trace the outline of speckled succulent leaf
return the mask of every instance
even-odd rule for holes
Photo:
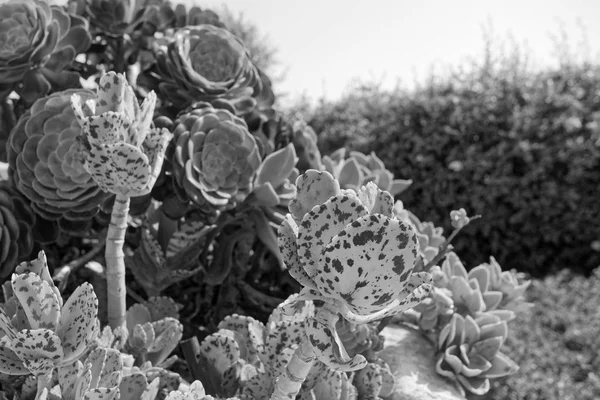
[[[220,330],[206,337],[200,344],[200,351],[208,363],[221,375],[235,362],[240,358],[240,348],[234,338],[233,332],[225,330]]]
[[[296,221],[302,221],[305,214],[312,210],[314,206],[322,204],[330,198],[339,194],[340,190],[339,182],[329,173],[324,171],[308,170],[296,179],[297,195],[289,204],[289,210]]]
[[[159,176],[164,160],[166,150],[173,136],[166,128],[159,129],[157,128],[153,128],[148,130],[144,141],[141,146],[143,151],[148,157],[150,168],[150,179],[148,183],[149,186],[153,186]]]
[[[63,301],[58,288],[54,284],[52,277],[49,272],[46,255],[43,250],[38,253],[36,260],[27,261],[20,263],[15,269],[15,274],[20,274],[33,273],[37,275],[43,280],[47,282],[52,288],[56,295],[62,308]],[[6,295],[5,299],[9,297]]]
[[[268,329],[271,330],[273,325],[278,322],[284,322],[301,323],[306,321],[308,317],[314,316],[315,308],[314,303],[311,301],[300,300],[300,294],[292,294],[287,299],[274,309],[269,317],[267,324]]]
[[[77,361],[59,366],[57,370],[58,374],[58,378],[61,389],[62,400],[76,400],[75,395],[75,390],[78,376],[82,373],[83,369],[83,365],[81,361]]]
[[[150,312],[152,321],[156,321],[168,317],[179,319],[179,308],[177,304],[171,297],[163,296],[152,296],[144,303]]]
[[[256,177],[254,181],[254,186],[259,186],[268,183],[275,188],[283,184],[290,174],[298,161],[293,143],[289,143],[286,147],[280,149],[270,154],[263,160],[256,173]]]
[[[380,368],[379,372],[380,372],[382,379],[382,385],[379,394],[380,397],[385,398],[392,395],[396,384],[396,380],[393,374],[389,365],[382,359],[378,359],[374,362],[376,362]]]
[[[61,362],[63,358],[63,348],[59,338],[53,331],[46,329],[32,329],[19,331],[12,343],[12,348],[14,352],[23,362],[27,369],[33,374],[37,376],[50,374],[53,370],[55,366]]]
[[[65,362],[70,361],[80,356],[95,339],[98,308],[98,301],[92,285],[86,282],[76,288],[62,308],[58,329],[56,333],[61,340],[64,351]]]
[[[346,375],[342,372],[329,369],[325,369],[322,374],[316,382],[312,390],[316,399],[341,399],[343,382]]]
[[[137,147],[141,147],[146,140],[149,133],[153,115],[157,99],[155,92],[151,91],[143,101],[141,106],[136,114],[136,137],[130,137],[128,141],[130,143]],[[137,100],[134,94],[130,102],[136,107],[138,107]],[[129,89],[133,95],[133,89],[128,85]]]
[[[412,274],[397,298],[381,310],[365,316],[356,314],[342,304],[340,308],[340,312],[347,321],[358,324],[364,324],[379,320],[388,316],[392,316],[398,314],[416,306],[421,303],[424,299],[428,298],[433,287],[431,284],[431,277],[429,273],[425,272],[420,272]]]
[[[143,324],[138,324],[134,325],[132,329],[127,328],[129,333],[128,340],[128,344],[132,347],[132,351],[146,353],[153,342],[155,333],[152,327],[152,323],[145,323]]]
[[[334,237],[342,232],[347,224],[367,215],[368,211],[356,197],[341,194],[330,198],[322,204],[314,206],[303,218],[298,227],[298,237],[297,242],[299,259],[308,275],[319,285],[315,278],[318,273],[321,277],[327,275],[338,275],[342,271],[333,271],[324,266],[322,256]],[[319,288],[323,294],[331,294],[329,291],[323,291],[322,284]],[[321,274],[323,268],[329,271],[324,274]],[[335,279],[331,276],[328,276],[324,279]]]
[[[109,388],[118,389],[121,379],[122,375],[122,371],[114,371],[109,373],[103,374],[98,384],[98,388]]]
[[[318,264],[323,266],[316,274],[314,279],[321,293],[332,296],[346,303],[353,312],[364,315],[374,313],[383,309],[397,299],[409,279],[417,257],[417,241],[413,229],[406,223],[376,214],[352,219],[352,223],[330,240],[320,258]]]
[[[178,345],[183,335],[183,325],[176,319],[168,317],[151,323],[155,333],[155,338],[149,350],[148,360],[150,361],[155,365],[160,365]]]
[[[0,338],[0,373],[11,375],[28,375],[31,373],[23,363],[21,359],[17,355],[9,346],[11,341],[6,337]]]
[[[6,313],[0,305],[0,338],[6,335],[11,340],[15,338],[17,332],[15,328],[12,324],[10,317]]]
[[[259,357],[265,350],[265,339],[267,332],[265,325],[252,317],[234,314],[224,318],[218,325],[218,329],[227,329],[238,333],[245,342],[245,346],[248,352],[247,359],[252,360]]]
[[[188,396],[185,394],[179,391],[173,391],[169,393],[165,400],[190,400]]]
[[[82,399],[85,393],[90,389],[90,385],[92,380],[91,364],[86,363],[82,372],[78,377],[75,385],[74,398],[77,399]]]
[[[119,392],[118,388],[94,388],[87,391],[83,397],[83,400],[114,400],[118,399]]]
[[[127,143],[117,143],[115,144],[100,144],[92,151],[88,155],[85,166],[86,170],[90,173],[98,185],[106,191],[117,194],[132,195],[137,195],[147,189],[151,178],[151,168],[147,155],[143,153],[141,149]]]
[[[287,267],[290,275],[305,287],[314,288],[316,289],[316,286],[303,267],[298,257],[298,246],[297,241],[298,231],[298,227],[291,214],[287,214],[285,219],[279,227],[278,230],[278,244],[284,263]]]
[[[140,303],[136,303],[127,309],[126,314],[126,323],[128,330],[132,331],[134,327],[139,324],[140,325],[152,321],[150,310],[146,305]]]
[[[352,371],[364,368],[367,363],[366,359],[360,354],[356,355],[351,359],[343,345],[337,333],[335,326],[339,316],[326,310],[321,309],[315,317],[310,318],[306,325],[306,334],[310,343],[313,347],[318,359],[326,365],[335,370],[340,371]]]
[[[132,121],[126,116],[120,113],[110,111],[99,115],[87,117],[83,122],[82,127],[87,136],[87,140],[94,150],[99,144],[113,144],[126,141],[126,135],[132,128]]]
[[[22,308],[26,315],[31,329],[43,328],[51,330],[56,329],[60,316],[60,306],[55,292],[50,284],[34,273],[28,273],[26,274],[13,274],[12,279],[12,286],[14,295],[18,298]]]
[[[142,373],[134,373],[132,374],[123,376],[119,385],[120,396],[120,400],[141,400],[141,396],[147,388],[148,384],[145,375]]]
[[[306,324],[304,323],[297,323],[286,321],[281,321],[271,325],[269,332],[266,338],[266,348],[265,357],[261,358],[266,365],[270,366],[272,372],[274,371],[275,365],[278,361],[281,353],[284,349],[289,349],[300,344],[300,343],[306,336],[305,328]],[[273,379],[280,375],[274,374]]]
[[[374,363],[368,363],[364,368],[356,372],[354,378],[353,382],[361,398],[379,397],[380,392],[383,385],[383,380],[380,366]]]
[[[130,106],[132,105],[124,101],[125,93],[125,89],[128,84],[126,78],[121,74],[110,71],[102,76],[100,79],[97,92],[96,114],[100,114],[111,111],[120,112],[124,112],[123,107]]]

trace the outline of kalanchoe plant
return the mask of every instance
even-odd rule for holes
[[[11,279],[12,297],[8,299],[5,308],[0,308],[0,372],[12,375],[34,374],[38,380],[38,396],[49,387],[54,369],[71,364],[81,357],[92,343],[97,333],[97,321],[98,301],[91,285],[87,283],[80,285],[64,304],[59,292],[51,279],[44,253],[40,252],[37,260],[20,264]]]
[[[305,378],[315,358],[335,369],[346,371],[361,369],[367,364],[365,358],[359,354],[350,359],[336,332],[336,323],[340,317],[355,323],[366,323],[399,313],[420,303],[429,294],[431,278],[427,273],[411,273],[417,258],[417,238],[411,226],[393,217],[393,200],[389,192],[383,192],[372,183],[359,189],[358,193],[352,190],[341,191],[338,181],[327,172],[309,170],[297,179],[297,196],[289,205],[290,212],[281,226],[279,234],[281,251],[291,274],[304,286],[301,298],[314,299],[324,302],[307,326],[306,339],[301,342],[285,372],[279,379],[272,399],[286,398],[299,390],[299,385]]]
[[[152,91],[140,107],[133,91],[122,74],[108,73],[101,77],[96,97],[85,102],[77,93],[72,96],[72,107],[84,133],[85,157],[84,168],[88,171],[100,188],[116,195],[107,237],[105,255],[107,266],[109,323],[112,327],[125,326],[125,273],[123,245],[129,207],[130,197],[148,194],[154,185],[162,166],[164,154],[171,135],[166,129],[159,130],[152,127],[152,117],[157,96]]]

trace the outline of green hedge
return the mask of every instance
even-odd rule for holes
[[[324,154],[344,145],[365,152],[375,151],[397,178],[411,178],[415,183],[399,197],[420,218],[450,229],[448,214],[453,209],[464,207],[470,215],[480,214],[484,217],[470,226],[456,239],[455,249],[472,267],[494,255],[504,268],[513,268],[540,276],[561,268],[570,267],[587,273],[600,264],[600,252],[592,249],[594,241],[600,240],[600,66],[566,66],[558,70],[512,76],[506,72],[496,73],[477,71],[430,83],[412,92],[384,92],[373,87],[355,91],[336,103],[320,103],[308,120],[319,136],[320,146]]]

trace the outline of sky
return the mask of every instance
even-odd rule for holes
[[[556,63],[555,47],[552,37],[560,36],[564,30],[578,57],[600,60],[600,1],[596,0],[489,0],[301,0],[229,0],[225,2],[216,0],[198,1],[183,1],[216,10],[224,3],[234,12],[242,12],[246,19],[255,23],[279,51],[278,57],[285,72],[285,80],[279,83],[278,91],[286,92],[292,98],[303,95],[314,98],[337,99],[354,79],[379,82],[385,87],[391,88],[400,80],[402,86],[409,87],[429,76],[430,72],[443,73],[450,66],[459,64],[469,57],[481,56],[484,46],[483,31],[491,32],[502,41],[511,37],[526,51],[535,67]]]

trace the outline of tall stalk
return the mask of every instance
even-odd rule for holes
[[[127,218],[129,210],[130,200],[129,196],[117,194],[112,211],[110,224],[108,229],[105,252],[107,288],[108,318],[109,325],[113,329],[120,327],[125,327],[126,323],[126,277],[123,247],[127,225]]]
[[[316,357],[314,350],[306,336],[294,352],[291,359],[283,372],[277,380],[275,388],[270,400],[291,400],[295,399],[302,385],[313,365],[315,361]]]

